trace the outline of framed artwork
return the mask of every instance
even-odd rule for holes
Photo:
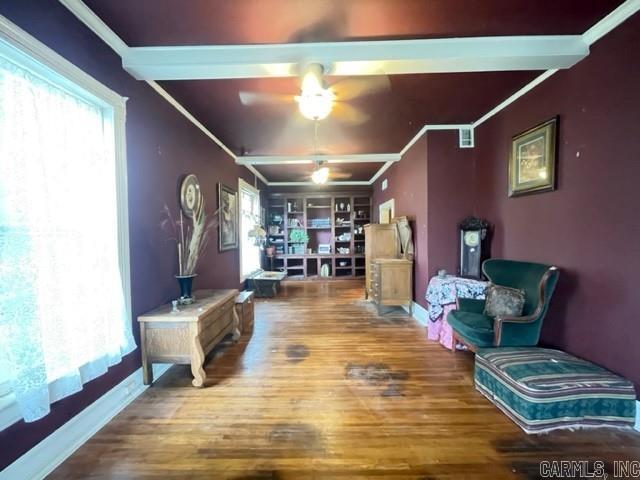
[[[218,187],[219,231],[219,250],[222,251],[238,248],[238,195],[236,191],[218,182]]]
[[[554,190],[556,177],[556,140],[557,116],[547,121],[517,135],[512,138],[511,151],[509,163],[509,197]]]

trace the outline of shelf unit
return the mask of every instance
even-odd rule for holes
[[[268,198],[267,214],[267,228],[269,241],[276,247],[273,269],[286,271],[289,279],[323,279],[364,278],[365,274],[364,254],[365,250],[364,224],[370,223],[371,209],[371,198],[368,192],[341,193],[271,193]],[[302,244],[290,241],[291,230],[302,228],[309,238],[309,242]],[[329,267],[330,274],[327,278],[320,275],[322,268],[326,263]],[[330,253],[319,253],[319,245],[329,245]]]

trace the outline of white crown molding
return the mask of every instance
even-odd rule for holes
[[[582,35],[583,41],[590,46],[611,31],[628,19],[630,17],[640,10],[640,0],[627,0],[606,16],[594,25]]]
[[[83,23],[116,52],[120,56],[124,55],[129,48],[129,46],[81,0],[60,0],[58,1],[69,10]]]
[[[570,67],[588,55],[589,49],[580,35],[536,35],[532,36],[510,36],[391,40],[255,45],[218,45],[130,47],[122,55],[124,68],[138,80],[222,79],[299,76],[302,64],[314,63],[324,64],[331,75],[346,76],[385,74],[389,75],[455,72],[470,72],[561,69]]]
[[[147,389],[142,380],[142,369],[140,368],[90,405],[0,472],[0,478],[13,479],[43,479],[87,441],[122,410]],[[152,366],[156,380],[172,366],[167,364],[157,364]]]
[[[311,155],[289,156],[237,156],[236,163],[243,165],[276,165],[299,164],[310,164],[319,161],[335,164],[346,163],[374,163],[378,162],[383,163],[390,161],[395,162],[400,160],[401,155],[397,153],[387,153],[383,154],[360,154],[338,155]]]
[[[640,9],[640,0],[626,0],[625,2],[594,25],[582,35],[578,36],[579,40],[571,40],[563,46],[580,50],[585,47],[586,51],[581,59],[588,54],[588,47],[604,35],[615,28]],[[127,54],[130,49],[103,21],[80,0],[58,0],[122,57]],[[399,153],[400,159],[417,140],[429,130],[444,129],[475,128],[524,95],[555,73],[557,68],[540,67],[549,69],[471,124],[451,125],[425,125],[407,144]],[[158,91],[166,99],[193,123],[235,159],[245,157],[237,157],[216,137],[171,96],[158,85]],[[310,185],[312,182],[270,182],[250,164],[244,164],[248,169],[268,186],[289,185]],[[395,162],[387,161],[366,184],[371,185]],[[284,71],[283,62],[275,64],[282,71],[275,71],[277,75],[290,75],[295,73]],[[348,71],[347,64],[344,75],[351,75],[355,73]],[[378,65],[373,74],[380,74],[380,69]],[[569,36],[559,36],[560,39],[569,40]],[[548,43],[546,52],[550,53],[549,48],[553,42]],[[348,185],[348,182],[334,182],[338,184]],[[524,40],[528,37],[513,37]],[[299,66],[300,62],[298,58],[295,63]],[[348,42],[350,46],[358,42]],[[144,49],[159,47],[140,47]],[[533,52],[528,52],[530,59]],[[324,64],[323,60],[316,60]],[[545,41],[542,36],[539,40]],[[498,37],[503,39],[511,37]],[[275,74],[272,70],[269,74]],[[569,46],[573,42],[573,47]]]

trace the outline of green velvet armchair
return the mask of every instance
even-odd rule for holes
[[[450,312],[446,318],[453,331],[454,353],[457,340],[474,352],[477,348],[509,346],[535,346],[538,342],[543,321],[558,280],[559,272],[555,266],[526,262],[498,259],[488,259],[483,264],[483,272],[490,281],[495,284],[525,290],[525,302],[522,316],[516,317],[506,316],[494,318],[484,315],[484,300],[467,299],[459,298],[457,304],[458,309]]]

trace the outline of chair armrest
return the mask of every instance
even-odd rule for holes
[[[518,317],[514,316],[508,316],[496,317],[494,320],[494,346],[501,346],[502,328],[504,323],[511,323],[524,324],[531,323],[537,320],[538,316],[537,311],[533,314],[526,316],[522,316]]]
[[[468,312],[474,313],[478,313],[482,314],[484,312],[485,304],[485,300],[478,299],[462,298],[457,298],[456,303],[458,310]]]

